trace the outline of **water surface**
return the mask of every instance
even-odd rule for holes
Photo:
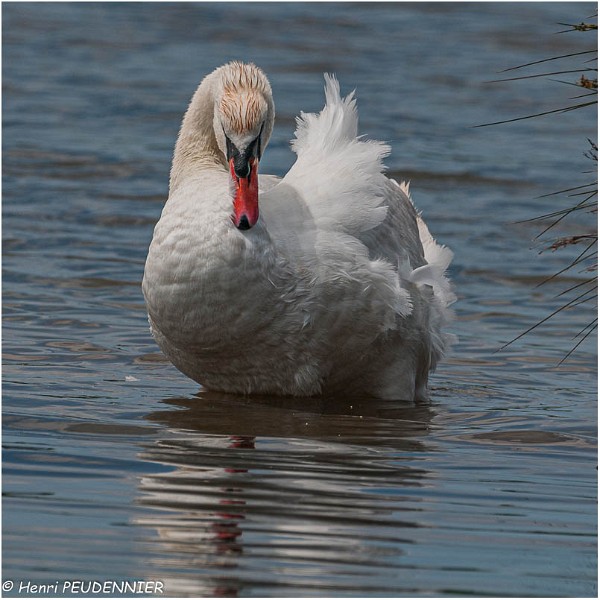
[[[596,351],[592,337],[561,367],[556,366],[594,315],[586,304],[555,318],[499,353],[501,346],[561,305],[557,294],[589,275],[575,271],[535,287],[581,251],[578,247],[539,256],[533,241],[540,224],[517,222],[565,205],[565,199],[538,196],[588,182],[590,165],[583,155],[593,115],[583,111],[484,129],[474,125],[558,107],[574,92],[547,79],[489,85],[505,67],[582,49],[578,34],[556,35],[557,22],[582,22],[596,5],[572,3],[498,4],[12,4],[3,4],[4,65],[3,342],[3,566],[4,580],[49,583],[67,580],[159,580],[169,596],[417,596],[430,595],[596,596]],[[453,330],[461,341],[433,378],[430,406],[340,399],[303,400],[249,399],[208,393],[177,372],[161,356],[149,334],[140,287],[146,251],[167,192],[170,157],[183,111],[202,76],[233,58],[257,62],[270,76],[277,109],[276,130],[263,161],[263,172],[284,173],[294,159],[288,145],[297,112],[322,108],[322,72],[336,72],[346,93],[357,88],[362,132],[393,144],[387,164],[394,176],[410,178],[415,201],[438,239],[456,251],[451,273],[459,299]]]

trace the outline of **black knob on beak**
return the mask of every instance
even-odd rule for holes
[[[250,174],[250,167],[248,157],[244,154],[239,154],[233,158],[234,163],[234,172],[238,178],[247,178]]]
[[[260,160],[261,154],[261,144],[260,134],[245,148],[244,152],[240,152],[227,135],[225,135],[226,143],[226,156],[228,162],[233,159],[233,166],[235,175],[240,179],[249,177],[251,170],[249,163],[250,159],[253,158]]]

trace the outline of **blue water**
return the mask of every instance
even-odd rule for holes
[[[3,3],[3,579],[14,596],[23,582],[62,586],[67,581],[159,581],[167,596],[597,596],[596,339],[592,334],[563,365],[556,366],[577,341],[572,338],[596,316],[591,302],[562,313],[503,350],[499,348],[562,305],[558,294],[590,276],[585,264],[537,287],[581,252],[580,246],[538,254],[545,244],[533,241],[544,224],[516,222],[570,205],[567,196],[538,197],[590,181],[595,165],[584,157],[588,138],[596,139],[594,108],[486,128],[476,125],[561,107],[581,90],[545,78],[492,84],[503,68],[596,46],[595,33],[556,35],[560,22],[582,22],[597,9],[592,3],[301,4]],[[206,393],[163,360],[149,333],[140,287],[146,251],[166,196],[171,154],[183,112],[202,76],[232,58],[257,62],[271,78],[277,113],[276,130],[261,165],[263,172],[284,173],[294,159],[289,147],[296,113],[322,108],[322,72],[336,72],[345,93],[357,89],[361,133],[390,142],[394,149],[386,164],[394,177],[410,179],[414,199],[437,239],[456,251],[451,273],[459,299],[453,328],[461,341],[433,377],[430,406],[367,401],[250,399]],[[570,235],[595,228],[595,215],[583,214],[558,226],[557,234]]]

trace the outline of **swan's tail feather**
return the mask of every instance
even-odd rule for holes
[[[284,179],[300,190],[316,222],[321,228],[340,231],[355,236],[378,225],[385,219],[387,208],[382,205],[385,192],[386,179],[382,174],[384,169],[383,158],[391,152],[389,146],[380,141],[368,141],[357,137],[358,119],[354,91],[342,99],[338,81],[333,75],[325,75],[325,87],[326,105],[319,114],[302,114],[297,120],[297,129],[291,146],[299,157]]]
[[[320,147],[324,151],[333,151],[342,143],[352,141],[357,137],[358,127],[358,118],[354,91],[344,98],[341,97],[339,83],[335,76],[330,74],[325,74],[325,94],[326,102],[325,106],[319,114],[302,112],[297,119],[297,128],[295,134],[296,139],[292,141],[292,148],[298,155],[315,150]]]

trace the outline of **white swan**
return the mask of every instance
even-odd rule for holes
[[[411,202],[407,186],[384,177],[382,159],[390,152],[386,144],[357,137],[357,114],[353,94],[341,99],[337,79],[326,75],[326,105],[319,114],[301,114],[292,146],[298,158],[284,178],[257,174],[259,162],[274,127],[274,108],[270,85],[264,73],[254,65],[231,62],[210,73],[199,86],[184,117],[173,158],[169,196],[155,230],[146,262],[143,286],[152,332],[163,352],[180,371],[209,389],[234,393],[308,396],[340,393],[415,400],[426,396],[428,374],[445,351],[451,337],[443,332],[454,297],[444,273],[453,253],[436,244]]]

